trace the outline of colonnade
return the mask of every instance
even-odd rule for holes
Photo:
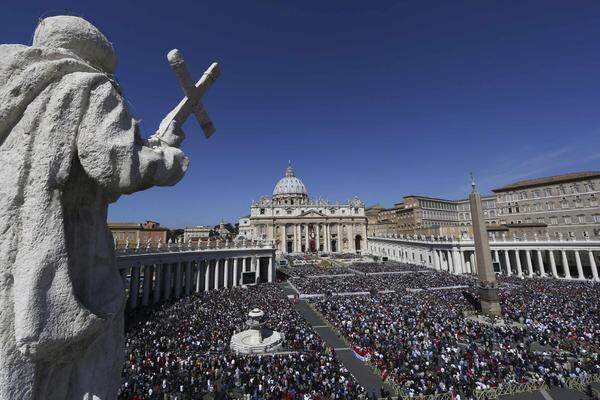
[[[228,255],[223,252],[212,257],[205,252],[195,257],[183,251],[180,258],[175,254],[170,254],[168,259],[163,260],[154,253],[132,257],[117,256],[117,265],[126,285],[128,299],[127,303],[129,309],[156,304],[192,294],[191,293],[265,282],[273,282],[276,270],[274,255],[272,250],[265,255]]]
[[[496,272],[509,276],[528,277],[550,277],[561,279],[600,281],[600,241],[569,242],[551,241],[546,242],[538,241],[520,241],[511,243],[505,242],[490,242],[492,258]],[[369,254],[401,262],[423,266],[456,274],[476,274],[476,258],[472,240],[438,241],[417,240],[373,237],[369,239],[368,250]]]

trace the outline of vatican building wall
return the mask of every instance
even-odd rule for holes
[[[244,230],[240,229],[240,234],[255,240],[272,240],[277,251],[283,253],[327,252],[336,253],[360,253],[365,251],[367,238],[365,208],[364,203],[356,197],[346,203],[330,203],[324,200],[310,200],[305,184],[296,177],[290,164],[286,169],[284,177],[276,184],[271,197],[266,196],[251,204],[250,215],[240,219],[240,227],[244,226]]]

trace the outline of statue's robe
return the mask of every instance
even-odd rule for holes
[[[135,192],[156,185],[174,185],[185,173],[187,161],[179,149],[171,147],[152,148],[146,147],[116,85],[108,76],[66,50],[12,45],[0,45],[0,399],[52,399],[113,398],[119,383],[123,341],[124,282],[116,268],[112,237],[106,223],[108,205],[122,194]]]

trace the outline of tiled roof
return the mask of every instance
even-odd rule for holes
[[[561,183],[571,182],[594,178],[600,178],[600,172],[588,171],[578,172],[546,177],[523,180],[492,190],[497,193],[501,192],[547,185]]]

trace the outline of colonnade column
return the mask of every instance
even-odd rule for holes
[[[145,265],[144,268],[143,289],[142,294],[142,305],[146,307],[149,303],[150,291],[152,287],[153,276],[154,272],[153,269],[154,269],[153,265]]]
[[[202,269],[202,265],[200,260],[197,260],[196,263],[196,286],[195,290],[198,294],[201,290],[201,284],[202,276],[204,276]]]
[[[567,279],[572,279],[568,262],[568,259],[565,250],[561,250],[561,256],[563,267],[564,272],[566,280]]]
[[[511,276],[512,274],[510,259],[508,250],[504,250],[505,260],[507,272],[507,276]]]
[[[163,296],[165,300],[166,300],[170,299],[171,295],[172,279],[171,269],[171,265],[168,263],[164,263],[166,264],[163,264],[164,273],[163,292]]]
[[[538,263],[540,275],[543,277],[547,276],[546,275],[545,267],[543,261],[541,250],[536,250]]]
[[[163,269],[161,264],[155,264],[154,269],[154,279],[153,296],[152,301],[153,299],[153,304],[156,304],[160,302],[161,292],[162,281],[163,273],[162,269]]]
[[[175,296],[176,298],[180,297],[181,293],[182,283],[181,277],[182,275],[181,262],[177,262],[176,264],[175,271],[176,274],[175,279]]]
[[[554,257],[553,250],[549,250],[549,255],[551,268],[552,274],[554,278],[558,278],[559,277],[557,272],[555,259]]]
[[[526,260],[528,271],[528,273],[529,277],[533,277],[534,273],[533,274],[533,269],[531,256],[531,252],[530,250],[526,250]]]
[[[575,250],[575,257],[578,275],[577,279],[582,280],[586,279],[585,278],[580,257],[579,250]]]
[[[236,287],[238,286],[238,258],[234,258],[233,269],[233,286]]]
[[[220,259],[216,259],[214,265],[214,289],[218,289],[219,287],[219,279]]]
[[[140,265],[135,265],[131,267],[130,279],[129,296],[129,305],[131,309],[136,309],[138,301],[138,296],[140,277]]]
[[[227,257],[224,261],[224,283],[223,287],[226,288],[228,288],[229,274],[229,260]]]
[[[515,250],[515,256],[517,268],[517,275],[520,277],[524,276],[523,275],[522,267],[520,258],[520,254],[519,250]]]
[[[192,261],[187,261],[185,265],[185,294],[188,295],[191,293],[192,281]]]
[[[206,260],[205,261],[205,291],[209,291],[209,287],[210,271],[210,261],[212,261],[208,259]]]
[[[590,262],[591,269],[592,271],[593,279],[596,281],[600,281],[600,278],[598,272],[597,267],[593,253],[592,249],[588,251],[588,255]]]

